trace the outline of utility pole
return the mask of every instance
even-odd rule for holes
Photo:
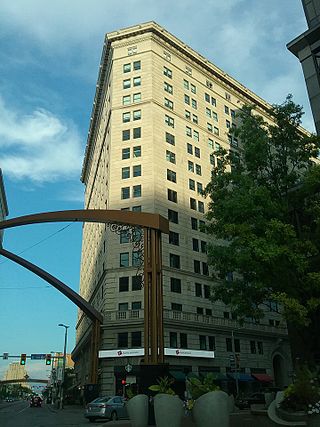
[[[235,367],[235,375],[236,387],[236,391],[237,397],[239,394],[239,385],[238,370],[237,357],[236,359],[235,344],[234,332],[233,329],[231,333],[232,337],[232,350],[234,359]]]
[[[63,363],[62,376],[60,394],[60,409],[63,409],[64,388],[65,371],[66,361],[66,356],[67,338],[67,330],[69,327],[69,326],[62,324],[57,325],[65,328],[64,346],[63,359]]]

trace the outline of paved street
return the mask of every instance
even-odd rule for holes
[[[114,422],[108,421],[97,421],[93,424],[86,420],[83,415],[84,411],[83,408],[68,406],[63,411],[53,409],[51,405],[44,404],[42,408],[30,408],[28,401],[21,401],[17,402],[0,404],[0,427],[45,427],[49,426],[62,427],[80,427],[92,425],[96,425],[102,427],[131,427],[130,421],[118,421]],[[257,415],[253,415],[248,411],[241,411],[230,415],[230,427],[270,427],[275,425],[266,417]],[[194,427],[191,416],[183,420],[181,427]]]

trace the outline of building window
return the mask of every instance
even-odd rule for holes
[[[130,157],[130,148],[126,148],[122,149],[122,157],[123,161],[125,159],[129,159]]]
[[[199,228],[200,232],[201,232],[205,233],[206,231],[205,225],[205,221],[201,220],[199,220]]]
[[[164,98],[164,103],[165,107],[169,108],[169,109],[173,110],[173,102],[166,98]]]
[[[133,177],[136,177],[141,176],[141,165],[137,165],[133,166]]]
[[[250,341],[250,348],[251,354],[256,354],[256,342],[254,341]]]
[[[122,141],[130,140],[130,130],[123,130],[122,133]]]
[[[163,72],[166,77],[171,78],[172,78],[172,70],[171,70],[165,66],[164,65],[164,70]]]
[[[229,129],[231,126],[231,124],[229,120],[226,120],[226,127]]]
[[[129,291],[129,277],[120,277],[119,280],[119,292],[125,292]]]
[[[177,311],[182,312],[182,304],[176,303],[171,303],[171,308],[173,311]]]
[[[175,145],[175,136],[167,132],[166,133],[166,142],[172,145]]]
[[[197,314],[199,315],[203,315],[203,308],[201,307],[197,307],[196,310]]]
[[[224,108],[225,114],[229,115],[229,107],[225,105]]]
[[[130,112],[125,112],[127,113],[123,113],[123,120],[122,118],[123,123],[125,123],[130,122],[131,114]]]
[[[178,347],[177,340],[177,333],[175,332],[170,332],[169,335],[170,343],[170,347],[172,348],[176,348]]]
[[[202,274],[208,276],[209,274],[208,264],[206,262],[202,262]]]
[[[187,110],[185,110],[185,117],[186,119],[191,120],[191,112]]]
[[[204,285],[204,298],[209,299],[210,297],[210,286],[208,285]]]
[[[234,345],[235,349],[234,347],[235,352],[240,353],[241,349],[240,351],[240,340],[238,339],[234,339]]]
[[[136,146],[134,147],[133,148],[133,157],[141,157],[141,146]]]
[[[169,243],[174,245],[179,246],[179,233],[178,233],[171,231],[169,233]]]
[[[137,267],[139,267],[141,264],[141,251],[133,251],[132,254],[132,266]]]
[[[169,189],[167,191],[167,196],[169,201],[171,201],[175,203],[177,203],[177,192],[173,190]]]
[[[189,179],[189,189],[191,190],[195,190],[195,181],[191,179]]]
[[[207,122],[207,128],[209,132],[213,132],[213,127],[211,123]]]
[[[230,313],[228,311],[224,311],[226,312],[223,312],[223,315],[225,319],[229,319],[230,317]]]
[[[141,212],[142,210],[142,209],[141,205],[137,205],[139,206],[133,206],[132,209],[133,212]]]
[[[180,293],[181,293],[181,280],[177,278],[170,278],[170,286],[171,292]]]
[[[192,245],[193,251],[199,252],[199,240],[194,238],[192,240]]]
[[[174,128],[174,119],[171,117],[167,115],[165,115],[165,123],[169,126],[173,128]]]
[[[131,72],[131,63],[127,63],[129,64],[124,64],[123,67],[123,71],[124,73]]]
[[[130,167],[123,167],[122,170],[122,179],[126,179],[130,178]]]
[[[118,306],[118,311],[128,311],[129,308],[128,303],[119,303]]]
[[[120,253],[120,267],[129,267],[129,252],[123,252],[125,253]]]
[[[195,130],[193,132],[193,139],[198,142],[199,142],[199,132]]]
[[[178,269],[180,269],[180,256],[175,254],[169,254],[170,260],[170,267]]]
[[[133,103],[140,102],[141,100],[141,93],[137,93],[133,94]]]
[[[199,335],[200,350],[206,350],[206,336],[202,335]]]
[[[193,153],[193,148],[192,144],[188,143],[187,144],[187,153],[188,153],[192,155]]]
[[[198,158],[200,158],[200,148],[196,147],[195,148],[195,156]]]
[[[126,89],[131,87],[131,79],[125,79],[127,80],[123,80],[123,89]]]
[[[133,70],[136,71],[141,69],[141,61],[134,61],[133,64]]]
[[[194,99],[192,99],[191,102],[192,108],[197,109],[197,101]]]
[[[141,347],[142,344],[141,331],[135,331],[131,333],[131,346],[134,347]]]
[[[216,99],[213,97],[211,97],[211,103],[215,108],[216,106]]]
[[[121,230],[120,235],[120,244],[130,243],[129,242],[129,231],[127,230]]]
[[[192,118],[193,122],[193,123],[198,124],[198,116],[194,114],[192,115],[193,119]]]
[[[214,134],[218,136],[219,136],[219,129],[216,127],[214,127]]]
[[[185,69],[186,74],[190,75],[191,77],[192,75],[192,69],[190,67],[186,66]]]
[[[141,310],[142,306],[141,301],[135,301],[137,302],[132,302],[131,306],[131,310]]]
[[[201,166],[198,164],[194,165],[196,166],[196,174],[201,176],[202,172],[201,174]]]
[[[201,195],[203,192],[203,187],[202,183],[197,182],[197,193]]]
[[[136,197],[141,197],[141,185],[136,185],[134,186],[133,187],[133,195],[134,199]]]
[[[208,350],[213,351],[215,350],[215,337],[213,336],[208,336]]]
[[[207,242],[205,241],[201,241],[201,252],[203,253],[207,253]]]
[[[131,46],[133,47],[129,47],[128,50],[128,54],[129,56],[133,55],[137,53],[137,46]]]
[[[190,137],[192,137],[192,129],[190,127],[186,126],[186,135]]]
[[[134,121],[142,119],[141,118],[141,110],[136,110],[134,111],[133,112],[133,119]]]
[[[170,162],[174,164],[176,163],[176,160],[175,153],[172,152],[168,150],[166,150],[166,159]]]
[[[194,163],[190,161],[188,161],[188,171],[190,172],[194,172]]]
[[[131,103],[131,96],[129,95],[125,96],[123,96],[122,100],[122,104],[125,105],[127,105]]]
[[[200,261],[196,260],[194,260],[194,273],[201,274],[201,266]]]
[[[258,350],[258,354],[263,355],[264,351],[263,353],[263,342],[258,341],[257,344]]]
[[[236,114],[234,110],[231,109],[230,112],[232,118],[235,119],[236,118]]]
[[[226,338],[226,350],[227,352],[231,352],[233,351],[232,346],[232,342],[231,338]]]
[[[140,76],[138,77],[134,77],[133,80],[133,86],[136,87],[141,85],[141,78]]]
[[[196,200],[194,198],[190,198],[190,208],[194,210],[198,209],[197,208]]]
[[[121,188],[121,197],[122,201],[124,199],[126,199],[130,198],[130,187],[125,187]]]
[[[212,316],[212,309],[207,309],[207,307],[205,311],[206,311],[206,315],[211,316]]]
[[[195,296],[198,297],[202,297],[202,285],[198,283],[195,283]]]
[[[176,172],[173,171],[169,169],[167,169],[167,180],[171,181],[172,182],[176,183]]]
[[[172,94],[173,94],[173,86],[170,84],[166,82],[164,82],[164,89],[167,93]]]
[[[198,201],[198,211],[202,213],[204,213],[204,203],[202,201]]]
[[[191,216],[191,228],[194,230],[198,230],[198,220],[196,218],[192,218]]]
[[[188,335],[184,333],[180,333],[180,348],[186,348],[184,349],[188,348],[187,336]]]
[[[137,276],[132,276],[132,291],[141,290],[142,286],[142,279],[141,275],[135,275]]]
[[[178,222],[178,212],[174,211],[175,210],[168,209],[168,219],[170,222],[178,224],[179,220]]]
[[[118,333],[118,348],[127,348],[128,346],[128,332],[121,332],[123,333]]]
[[[184,97],[184,102],[188,105],[190,105],[190,97],[189,96],[185,94]]]
[[[206,102],[210,102],[210,95],[207,93],[205,93],[205,100]]]
[[[141,127],[137,127],[139,128],[134,128],[133,131],[133,139],[136,139],[141,138]]]
[[[191,85],[191,92],[195,94],[196,94],[196,86],[191,83],[190,87]]]
[[[189,90],[189,83],[185,78],[183,81],[183,85],[186,90]]]

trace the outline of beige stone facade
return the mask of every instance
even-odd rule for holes
[[[213,152],[219,145],[235,152],[240,149],[240,142],[229,136],[229,128],[237,125],[236,112],[244,103],[255,103],[257,112],[267,118],[267,103],[154,22],[150,22],[107,34],[103,50],[82,174],[82,180],[85,186],[85,209],[127,209],[158,213],[170,220],[170,237],[163,235],[163,268],[165,347],[196,350],[215,351],[215,358],[180,357],[168,356],[166,360],[173,371],[211,371],[225,375],[230,368],[230,357],[235,353],[240,355],[240,368],[243,373],[266,373],[273,377],[279,385],[287,383],[291,367],[286,327],[273,311],[268,312],[259,325],[249,321],[241,328],[232,316],[229,308],[220,303],[212,303],[209,298],[210,288],[213,284],[207,273],[206,236],[201,230],[208,201],[200,194],[210,179],[215,159]],[[132,243],[126,243],[126,236],[117,234],[104,225],[87,223],[83,228],[83,237],[80,290],[81,295],[103,313],[104,319],[101,350],[106,350],[143,347],[143,292],[138,282]],[[88,380],[88,323],[80,312],[77,327],[77,343],[73,353],[78,382],[84,385]],[[102,393],[113,393],[117,390],[119,377],[124,375],[124,365],[128,363],[128,358],[100,359],[99,379]],[[129,363],[138,367],[142,357],[132,357]]]

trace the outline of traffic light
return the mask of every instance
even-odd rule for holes
[[[45,358],[46,362],[46,365],[51,365],[51,354],[46,354],[46,360]]]
[[[25,365],[26,363],[26,354],[21,354],[20,359],[20,365]]]
[[[122,385],[126,385],[126,379],[122,379],[121,382]]]

